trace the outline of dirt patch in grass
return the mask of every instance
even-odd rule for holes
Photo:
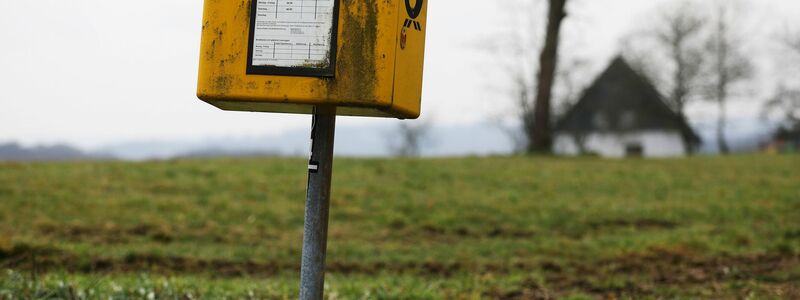
[[[602,298],[614,299],[627,296],[638,297],[655,294],[657,289],[676,287],[683,289],[694,287],[709,287],[712,294],[722,295],[727,291],[719,286],[725,283],[754,281],[759,283],[762,292],[779,297],[789,296],[800,297],[800,292],[796,285],[800,278],[769,276],[783,270],[790,270],[800,267],[800,256],[795,254],[779,253],[733,256],[718,256],[710,257],[691,252],[683,248],[654,248],[644,253],[631,253],[614,258],[588,263],[572,263],[564,266],[547,263],[541,264],[542,276],[539,280],[529,279],[522,282],[518,288],[506,291],[496,290],[486,293],[487,297],[502,299],[554,299],[572,292],[579,292]]]
[[[555,228],[554,231],[560,232],[561,235],[575,239],[580,239],[588,235],[592,235],[610,233],[628,229],[638,231],[636,232],[663,230],[671,230],[679,227],[679,224],[671,221],[665,220],[645,218],[635,218],[633,219],[605,219],[588,221],[584,223],[577,223],[573,226],[569,226],[562,228]]]
[[[480,231],[463,227],[447,228],[430,225],[424,225],[415,230],[407,232],[409,236],[420,236],[420,231],[422,236],[440,238],[444,237],[463,238],[496,238],[519,239],[525,239],[533,237],[536,234],[532,231],[501,227],[495,227]]]
[[[800,229],[796,230],[786,231],[784,235],[787,240],[798,239],[800,239]]]
[[[212,241],[219,244],[238,244],[248,236],[240,231],[228,230],[224,234],[203,227],[178,229],[162,225],[141,224],[133,226],[105,225],[97,225],[61,224],[57,225],[51,224],[41,224],[36,227],[39,234],[49,239],[76,242],[85,242],[97,244],[125,244],[144,239],[164,244],[182,241]],[[260,239],[270,239],[277,237],[273,234],[269,233],[262,229],[252,233]]]
[[[19,265],[27,263],[30,267],[30,269],[36,269],[38,263],[37,258],[42,257],[46,258],[55,257],[60,257],[64,256],[64,252],[56,248],[40,246],[32,246],[25,244],[19,244],[9,247],[0,247],[0,269],[5,268],[13,268]]]
[[[104,244],[112,244],[127,243],[136,238],[149,238],[155,241],[166,243],[171,242],[173,238],[168,229],[146,224],[143,224],[130,227],[124,227],[112,225],[100,226],[79,225],[75,224],[67,225],[61,224],[57,225],[51,224],[41,224],[37,226],[38,232],[43,235],[61,240],[76,242],[87,241],[91,241]]]
[[[646,219],[615,219],[591,222],[588,223],[589,228],[596,230],[623,228],[632,228],[638,230],[670,229],[678,227],[677,223],[665,220],[651,219],[644,218]]]
[[[131,254],[121,258],[92,258],[78,257],[70,253],[53,248],[19,245],[10,249],[0,250],[0,269],[6,268],[20,271],[35,272],[63,271],[71,273],[134,273],[143,272],[168,275],[183,274],[206,274],[217,277],[270,276],[283,272],[299,272],[299,265],[294,263],[239,261],[219,259],[203,259],[187,257],[171,257],[146,254]],[[327,272],[345,274],[376,274],[381,273],[450,276],[468,269],[457,263],[420,262],[388,263],[379,262],[368,263],[333,261],[326,265]],[[489,266],[490,270],[499,271],[508,271],[501,266]]]
[[[203,273],[223,277],[236,277],[250,275],[270,276],[285,270],[299,270],[299,266],[269,262],[237,261],[218,259],[201,259],[186,257],[169,257],[147,254],[131,254],[121,258],[96,258],[80,257],[65,251],[46,247],[23,245],[17,245],[10,249],[0,249],[0,269],[7,268],[21,271],[34,272],[63,271],[73,273],[115,273],[144,272],[169,275],[188,273]]]
[[[783,296],[800,296],[795,286],[800,276],[790,272],[788,276],[773,276],[778,272],[800,269],[800,255],[788,253],[772,253],[744,255],[705,256],[680,247],[670,248],[654,248],[644,252],[630,253],[613,258],[587,262],[574,262],[560,263],[552,262],[504,264],[478,264],[431,262],[353,262],[331,261],[326,265],[327,272],[343,274],[409,274],[423,276],[447,277],[465,273],[474,274],[490,274],[530,273],[531,277],[510,290],[490,290],[483,296],[500,299],[552,299],[572,293],[582,293],[602,298],[635,297],[659,294],[666,288],[690,289],[694,287],[700,287],[715,295],[722,295],[730,290],[726,288],[713,289],[734,282],[755,282],[770,295]],[[213,277],[268,276],[284,272],[300,272],[297,263],[242,261],[218,259],[203,259],[184,257],[167,257],[145,254],[133,254],[120,258],[84,258],[53,248],[18,245],[10,249],[0,250],[0,267],[33,272],[62,271],[77,273],[134,273],[143,272],[168,275],[185,274],[207,274]]]

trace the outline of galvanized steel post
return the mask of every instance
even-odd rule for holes
[[[313,117],[311,155],[308,166],[308,176],[307,197],[305,209],[304,234],[302,251],[301,274],[300,299],[305,300],[319,300],[323,298],[324,280],[330,197],[335,127],[335,107],[316,107]]]

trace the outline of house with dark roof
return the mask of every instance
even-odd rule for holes
[[[694,151],[701,144],[701,140],[689,124],[666,104],[665,99],[647,79],[639,74],[622,58],[618,56],[583,94],[581,98],[556,124],[554,131],[554,153],[561,155],[595,154],[606,157],[624,157],[628,156],[663,157],[682,156]]]

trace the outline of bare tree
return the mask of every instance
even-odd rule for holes
[[[507,133],[512,139],[515,148],[522,148],[528,151],[532,140],[530,139],[531,129],[535,127],[534,118],[534,110],[533,103],[530,99],[531,95],[530,90],[524,81],[525,77],[521,76],[515,76],[514,89],[517,95],[516,95],[515,100],[517,101],[516,106],[518,109],[517,114],[522,126],[522,135],[519,134],[519,131],[515,130],[508,131]]]
[[[509,16],[506,20],[510,26],[475,45],[477,49],[490,53],[494,60],[493,65],[502,67],[501,72],[507,77],[506,84],[493,92],[503,94],[511,100],[512,106],[510,110],[494,117],[492,121],[511,141],[514,153],[529,152],[533,147],[533,131],[536,127],[535,107],[540,66],[542,44],[545,40],[545,25],[539,16],[546,14],[548,1],[532,0],[511,0],[503,3],[503,8],[509,10],[505,13]],[[587,61],[577,57],[572,53],[561,53],[557,51],[558,59],[564,63],[557,64],[551,87],[549,105],[549,119],[566,111],[575,101],[582,90],[586,75]],[[500,52],[504,55],[495,55]]]
[[[763,113],[766,118],[773,118],[779,120],[779,126],[783,129],[791,131],[796,130],[800,130],[800,90],[796,89],[790,89],[783,85],[778,87],[778,88],[774,96],[765,103]]]
[[[417,157],[421,155],[423,146],[430,142],[432,124],[428,121],[416,121],[413,123],[404,121],[399,123],[394,133],[389,135],[387,142],[390,153],[395,156],[406,157]]]
[[[671,7],[661,8],[659,16],[654,26],[629,38],[626,56],[638,71],[655,82],[659,89],[666,94],[672,108],[684,121],[688,121],[686,114],[686,107],[688,103],[696,99],[702,86],[702,74],[704,59],[702,40],[705,27],[704,16],[700,14],[697,5],[687,1],[682,1]],[[685,150],[690,153],[694,150],[691,143],[687,141]],[[639,47],[634,47],[630,44],[643,45]]]
[[[566,17],[566,6],[567,0],[549,0],[548,24],[545,34],[545,42],[540,56],[536,98],[533,111],[533,116],[527,116],[525,119],[526,133],[528,133],[530,143],[528,151],[532,152],[549,153],[552,149],[551,114],[551,104],[552,90],[556,77],[561,27],[563,21]],[[532,121],[529,125],[528,120]]]
[[[727,2],[717,2],[714,25],[708,38],[707,45],[707,55],[711,61],[709,67],[708,74],[710,78],[708,89],[710,98],[718,105],[718,115],[716,132],[718,145],[720,153],[725,154],[731,152],[725,136],[726,116],[726,106],[732,95],[734,87],[746,81],[752,77],[754,69],[752,61],[745,53],[743,38],[734,30],[735,18]]]
[[[580,130],[575,131],[570,133],[570,137],[571,136],[576,147],[577,155],[585,155],[589,153],[589,148],[588,150],[587,144],[589,136],[588,132]]]
[[[786,46],[792,50],[796,55],[800,55],[800,31],[798,31],[793,34],[787,35],[784,42]]]
[[[790,84],[783,83],[778,86],[774,94],[764,105],[762,116],[766,119],[772,119],[778,121],[780,129],[791,131],[800,130],[800,82],[798,69],[792,69],[785,73],[790,81]],[[791,55],[786,62],[792,66],[796,66],[800,65],[800,36],[796,35],[800,32],[787,34],[782,37],[780,42],[789,53]]]
[[[579,58],[568,58],[562,57],[561,60],[566,62],[560,64],[556,76],[556,81],[553,92],[553,105],[552,116],[559,118],[568,112],[577,102],[586,87],[586,75],[589,64],[587,60]]]
[[[502,117],[495,121],[511,141],[514,153],[521,153],[528,152],[531,147],[532,129],[536,127],[533,96],[535,89],[523,72],[516,70],[509,73],[511,81],[511,97],[514,101],[514,122],[519,122],[510,125],[503,122]],[[578,58],[561,58],[567,61],[558,68],[555,77],[556,81],[552,93],[551,116],[559,117],[566,113],[577,101],[584,88],[585,71],[588,66],[588,61]]]
[[[697,8],[684,1],[675,11],[663,15],[665,25],[656,36],[661,43],[666,46],[667,51],[673,65],[671,93],[669,97],[672,105],[681,117],[685,119],[685,108],[698,87],[702,68],[703,58],[702,50],[696,42],[700,36],[704,26],[703,17],[696,13]]]

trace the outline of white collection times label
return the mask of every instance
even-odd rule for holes
[[[334,0],[257,0],[253,41],[252,66],[298,67],[325,68],[329,67],[330,62],[329,55],[334,13]]]

